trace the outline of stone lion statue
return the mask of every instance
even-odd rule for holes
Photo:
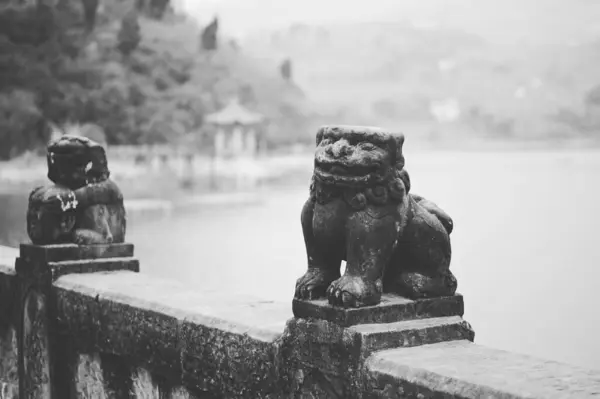
[[[61,243],[74,243],[82,245],[116,243],[124,242],[126,226],[126,215],[121,191],[115,183],[109,179],[110,173],[108,169],[105,149],[99,144],[83,136],[71,135],[63,135],[50,142],[47,148],[48,178],[55,184],[36,188],[30,193],[27,220],[28,233],[33,243],[41,245]]]
[[[412,299],[455,295],[457,281],[449,269],[451,257],[450,234],[453,228],[452,219],[434,203],[414,194],[410,194],[410,181],[402,151],[405,136],[376,128],[343,126],[325,126],[318,130],[313,174],[309,197],[302,209],[301,219],[308,260],[308,271],[296,282],[296,299],[315,299],[326,296],[330,304],[345,307],[359,307],[379,304],[383,292],[392,292]],[[345,275],[340,275],[341,260],[347,261]]]

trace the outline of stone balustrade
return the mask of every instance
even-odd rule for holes
[[[0,385],[6,398],[149,398],[305,398],[588,398],[600,394],[600,372],[480,346],[473,343],[474,331],[462,317],[464,308],[462,295],[414,301],[387,294],[378,306],[354,309],[333,308],[324,300],[311,301],[293,300],[292,305],[238,296],[219,286],[212,291],[197,291],[178,282],[165,280],[138,273],[139,266],[131,244],[80,246],[70,244],[45,246],[23,245],[14,264],[7,264],[6,256],[0,267]]]
[[[123,195],[111,179],[103,147],[87,138],[64,136],[48,144],[50,185],[35,189],[29,199],[27,225],[32,244],[22,244],[18,252],[0,250],[0,399],[141,398],[358,398],[537,398],[544,399],[600,397],[600,372],[477,346],[473,329],[464,318],[464,298],[456,292],[458,282],[450,270],[452,218],[433,202],[413,193],[402,150],[405,136],[375,128],[336,126],[318,129],[314,174],[301,219],[307,254],[307,271],[297,282],[294,299],[286,304],[237,295],[225,283],[210,290],[195,290],[193,286],[139,274],[140,266],[132,244],[125,242],[126,218]],[[338,268],[346,260],[344,275]]]

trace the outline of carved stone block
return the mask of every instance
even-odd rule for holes
[[[330,304],[325,300],[312,301],[294,300],[293,309],[296,319],[290,320],[283,338],[285,355],[293,366],[290,371],[291,389],[295,397],[317,392],[325,397],[338,398],[355,398],[365,391],[366,374],[364,366],[367,359],[374,352],[390,349],[403,348],[456,340],[474,340],[474,333],[469,323],[461,319],[464,309],[462,295],[448,297],[412,300],[390,294],[384,294],[380,304],[368,307],[344,309]]]

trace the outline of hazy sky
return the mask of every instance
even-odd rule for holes
[[[551,39],[578,40],[580,36],[587,36],[600,33],[597,22],[600,17],[600,0],[367,0],[181,0],[187,12],[205,23],[216,14],[219,15],[223,28],[228,34],[240,37],[257,30],[285,27],[295,22],[313,24],[355,22],[360,21],[369,22],[410,20],[417,23],[441,23],[481,34],[493,40],[510,42],[528,36],[538,39]]]

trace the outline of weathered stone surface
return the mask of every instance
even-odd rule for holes
[[[299,318],[327,320],[343,326],[348,326],[360,324],[385,323],[424,318],[451,316],[462,316],[464,312],[464,304],[462,295],[458,294],[450,297],[446,297],[412,300],[392,294],[384,294],[380,303],[376,305],[359,308],[342,308],[330,305],[326,299],[314,300],[302,300],[294,299],[292,305],[294,316]]]
[[[117,354],[132,359],[133,363],[176,378],[180,378],[181,372],[180,349],[179,345],[180,337],[180,321],[176,318],[153,310],[135,307],[115,301],[105,300],[98,301],[100,308],[100,327],[98,337],[98,347],[101,352]]]
[[[452,219],[434,203],[414,194],[410,194],[410,181],[402,151],[404,135],[375,128],[343,126],[325,126],[318,131],[314,173],[309,198],[302,209],[301,220],[308,260],[308,271],[297,281],[295,295],[296,299],[314,299],[326,297],[331,305],[345,307],[361,307],[379,304],[383,292],[392,292],[411,298],[429,298],[455,295],[457,281],[449,269],[451,256],[450,235],[453,228]],[[340,277],[340,264],[346,260],[346,273]]]
[[[48,295],[40,290],[32,287],[27,289],[23,298],[20,334],[19,339],[19,369],[20,397],[29,398],[39,398],[50,399],[53,392],[53,373],[51,359],[50,337],[51,319],[49,313]]]
[[[356,382],[361,359],[360,344],[354,340],[353,335],[339,325],[322,320],[293,319],[289,321],[282,339],[281,357],[285,359],[289,382],[288,389],[293,398],[309,397],[314,394],[314,397],[339,398],[352,398],[357,390]]]
[[[127,243],[115,243],[113,244],[83,245],[69,244],[40,245],[28,244],[21,244],[20,249],[20,257],[29,262],[60,262],[78,260],[83,260],[113,258],[120,258],[133,257],[134,252],[134,248],[133,244]]]
[[[133,301],[129,305],[120,297],[110,299],[100,291],[83,294],[74,289],[64,289],[59,284],[56,291],[58,318],[61,332],[70,335],[75,343],[82,351],[93,352],[98,350],[104,353],[113,354],[129,358],[135,363],[142,365],[150,365],[151,369],[177,376],[181,375],[180,354],[178,346],[180,321],[176,318],[154,310],[157,306],[140,306],[139,301]]]
[[[578,398],[595,398],[600,396],[600,371],[588,370],[573,366],[480,346],[467,341],[454,341],[410,348],[389,350],[376,353],[367,360],[366,365],[369,372],[368,383],[371,398],[462,398],[466,399],[493,398],[508,398],[512,399],[531,398],[557,399]]]
[[[472,340],[474,336],[471,326],[458,316],[411,320],[393,323],[356,325],[346,328],[330,321],[314,319],[310,320],[302,319],[290,320],[283,338],[284,357],[291,365],[292,389],[296,394],[325,391],[327,396],[341,398],[359,397],[364,390],[362,383],[363,363],[371,353],[389,348],[408,347],[452,340]]]
[[[193,392],[203,392],[210,397],[269,397],[278,393],[283,380],[279,378],[278,340],[283,331],[284,320],[290,316],[288,305],[242,297],[235,299],[221,292],[221,296],[193,291],[176,282],[153,278],[145,275],[121,271],[121,272],[61,276],[55,283],[60,332],[69,335],[78,350],[86,352],[100,351],[122,357],[132,364],[141,366],[168,379],[170,385],[175,386],[181,383]]]
[[[9,326],[16,326],[18,317],[15,311],[18,300],[17,296],[18,292],[16,273],[15,269],[1,265],[0,266],[0,331]]]
[[[461,340],[465,340],[473,341],[475,334],[470,324],[458,316],[445,317],[424,319],[404,321],[386,324],[367,324],[359,325],[348,328],[348,331],[356,336],[361,346],[361,351],[364,356],[373,352],[392,348],[403,347],[411,347],[447,341]]]
[[[183,346],[182,360],[184,384],[197,390],[214,394],[224,397],[241,397],[264,398],[281,391],[282,379],[280,378],[276,355],[277,351],[272,341],[261,341],[244,334],[228,332],[222,322],[201,324],[191,321],[185,321],[182,328]],[[210,324],[216,324],[215,329]]]
[[[129,245],[117,245],[114,250],[108,245],[79,247],[72,245],[44,247],[33,245],[25,245],[21,247],[20,256],[15,261],[16,282],[18,280],[18,300],[14,302],[13,312],[18,314],[19,324],[19,353],[20,397],[47,397],[51,395],[59,397],[69,396],[75,388],[69,381],[73,372],[75,352],[66,341],[62,332],[61,318],[57,308],[56,293],[52,288],[52,282],[64,275],[74,273],[95,273],[122,269],[139,270],[139,262],[133,257],[120,258],[111,256],[131,253],[133,247]],[[56,261],[62,254],[66,257],[75,256],[91,257],[97,255],[102,258],[94,259]],[[97,337],[98,333],[95,329],[92,336]],[[74,317],[73,324],[80,320]],[[87,317],[88,313],[81,315]]]
[[[27,214],[27,230],[33,244],[56,244],[61,243],[94,244],[121,243],[125,241],[126,215],[123,203],[123,196],[116,184],[109,179],[110,173],[108,169],[105,151],[101,145],[85,137],[65,135],[49,143],[47,150],[48,178],[55,184],[34,189],[29,196],[29,206]]]
[[[139,260],[134,258],[111,258],[107,259],[103,259],[74,261],[54,262],[48,263],[53,281],[64,275],[78,273],[91,273],[126,270],[126,271],[139,272]]]
[[[17,335],[15,328],[11,327],[5,328],[0,327],[0,397],[5,398],[18,398],[19,382],[18,374]]]
[[[214,290],[193,290],[188,286],[177,281],[152,277],[151,275],[132,273],[125,270],[109,273],[97,273],[92,275],[74,274],[61,277],[53,284],[60,292],[72,291],[74,295],[94,298],[98,301],[109,300],[140,308],[155,310],[182,320],[187,317],[198,316],[223,320],[228,321],[227,328],[234,332],[245,333],[256,339],[274,341],[282,334],[287,320],[292,316],[288,303],[261,300],[257,298],[243,295],[234,295],[216,286]]]
[[[71,395],[74,397],[87,398],[98,398],[121,397],[128,397],[126,396],[115,396],[116,392],[111,390],[109,384],[103,379],[103,365],[98,354],[90,355],[86,354],[77,355],[76,364],[73,371],[74,385],[74,391]],[[130,392],[118,392],[127,396]],[[130,377],[130,374],[124,377]]]
[[[132,370],[128,361],[127,361],[121,356],[104,353],[100,353],[100,358],[105,391],[111,392],[111,397],[129,397],[133,387]]]
[[[20,257],[15,260],[17,273],[28,278],[41,279],[47,278],[48,282],[55,281],[63,275],[77,273],[93,273],[109,271],[127,270],[137,272],[139,271],[139,260],[130,256],[133,252],[133,246],[129,244],[111,244],[107,245],[91,245],[87,246],[67,245],[51,245],[47,246],[27,245],[21,245]],[[58,261],[63,254],[67,260]],[[83,257],[78,259],[77,255]],[[125,255],[119,258],[118,255]]]
[[[125,271],[107,273],[73,274],[62,277],[52,284],[57,304],[58,332],[75,352],[71,374],[79,388],[76,392],[102,392],[99,397],[120,397],[131,390],[144,397],[199,398],[356,398],[474,398],[489,397],[512,398],[556,398],[589,397],[600,383],[598,373],[476,346],[462,340],[473,340],[473,331],[458,315],[430,318],[414,318],[397,322],[364,324],[347,326],[317,318],[289,320],[283,334],[282,321],[289,317],[289,304],[279,304],[246,297],[236,297],[222,290],[196,292],[179,283]],[[437,343],[443,340],[456,340],[449,343]],[[399,299],[396,305],[409,303]],[[403,349],[387,349],[396,346]]]

